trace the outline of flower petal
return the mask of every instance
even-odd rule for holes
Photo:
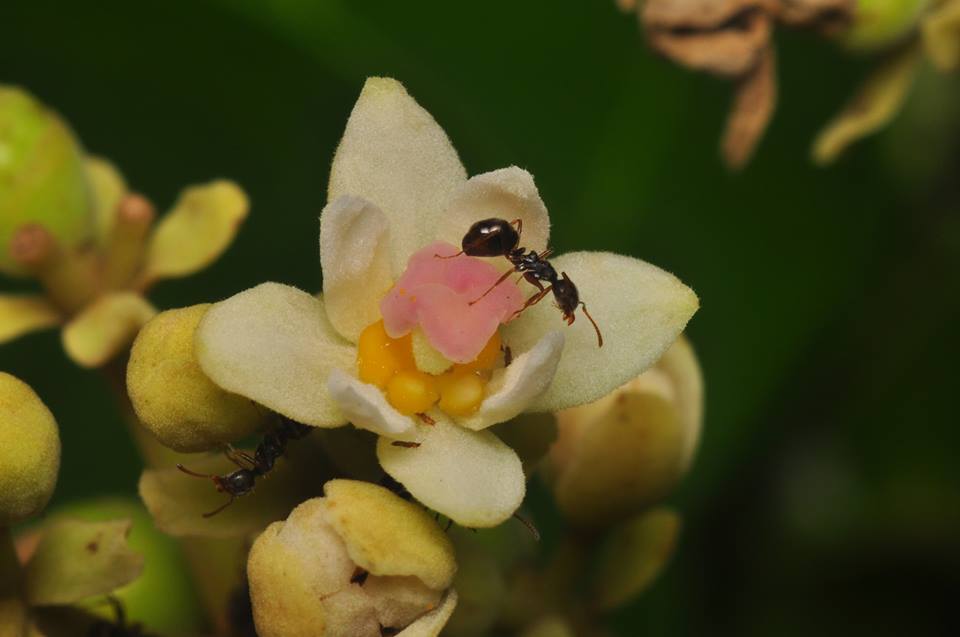
[[[550,227],[549,215],[530,173],[516,166],[512,166],[472,177],[457,190],[439,222],[435,238],[460,246],[464,235],[474,222],[493,217],[502,218],[508,221],[519,219],[523,222],[522,228],[521,245],[539,252],[545,250],[548,246]]]
[[[480,430],[495,424],[509,420],[519,415],[549,387],[559,364],[564,346],[564,334],[558,330],[546,334],[529,350],[517,356],[509,366],[496,371],[487,387],[487,395],[476,413],[466,418],[457,420],[458,424],[474,430]]]
[[[372,574],[379,576],[414,576],[432,589],[444,589],[450,586],[457,569],[453,545],[437,523],[416,504],[404,500],[386,488],[365,482],[339,479],[327,482],[323,489],[328,502],[327,520],[343,540],[352,561]]]
[[[406,487],[417,500],[464,526],[477,528],[495,526],[506,520],[519,508],[525,493],[525,479],[520,460],[514,451],[489,432],[472,432],[447,421],[441,413],[433,412],[436,425],[420,427],[420,447],[412,448],[395,446],[390,438],[381,438],[378,443],[377,452],[381,465],[387,473]]]
[[[659,508],[637,516],[615,528],[601,546],[592,582],[594,602],[600,610],[610,611],[635,599],[655,581],[673,554],[681,527],[681,521],[678,513],[666,508]]]
[[[231,181],[218,180],[210,183],[185,189],[171,211],[160,222],[151,237],[147,249],[144,277],[147,284],[158,279],[184,277],[205,268],[222,254],[232,242],[240,225],[247,215],[249,208],[249,201],[241,188]]]
[[[596,400],[636,376],[656,362],[680,333],[700,305],[696,294],[671,274],[643,261],[626,256],[600,252],[575,252],[551,260],[558,272],[566,272],[577,285],[582,299],[604,334],[605,347],[598,347],[597,337],[589,320],[578,310],[578,321],[564,331],[566,342],[558,368],[549,389],[529,407],[535,411],[553,411]],[[550,302],[542,302],[524,312],[520,318],[505,327],[504,344],[521,351],[530,347],[546,332],[555,328],[563,318]]]
[[[960,65],[960,0],[948,0],[939,4],[921,23],[921,32],[923,44],[928,57],[938,69],[944,72],[955,71]]]
[[[438,637],[456,607],[458,598],[456,591],[451,589],[437,608],[421,617],[398,634],[397,637]]]
[[[874,70],[844,109],[829,122],[818,134],[813,144],[812,153],[814,161],[819,164],[830,164],[852,143],[878,130],[894,118],[899,111],[913,82],[918,65],[919,51],[917,46],[908,46],[891,54]]]
[[[416,425],[411,418],[402,414],[390,405],[383,392],[376,386],[364,383],[348,373],[335,368],[330,374],[327,383],[327,391],[345,417],[356,427],[395,439],[414,439],[416,432]]]
[[[684,432],[684,448],[682,458],[682,469],[684,473],[689,469],[699,442],[704,417],[704,386],[702,372],[695,351],[687,338],[681,335],[658,362],[656,368],[664,371],[671,379],[675,395],[673,400],[678,409],[682,428]]]
[[[271,409],[302,423],[320,427],[331,427],[343,425],[347,421],[327,391],[327,378],[333,369],[353,369],[356,350],[340,338],[327,318],[322,300],[295,288],[277,283],[265,283],[233,296],[211,307],[197,329],[196,354],[204,373],[225,390],[248,397]]]
[[[325,206],[320,219],[320,253],[323,276],[323,287],[327,313],[331,323],[344,338],[356,344],[362,330],[380,318],[379,302],[392,285],[393,279],[390,258],[390,227],[386,216],[374,205],[358,197],[342,196]]]
[[[451,196],[466,181],[466,172],[445,133],[429,113],[413,100],[399,81],[388,78],[369,78],[352,112],[333,161],[327,199],[332,201],[345,194],[362,197],[379,207],[390,221],[393,269],[398,274],[404,270],[407,258],[431,236]]]
[[[216,515],[207,518],[202,515],[223,505],[229,498],[226,494],[218,492],[212,483],[186,474],[174,467],[144,470],[139,481],[139,493],[157,528],[169,535],[177,537],[200,537],[221,538],[240,537],[259,531],[272,522],[285,518],[295,506],[306,498],[316,495],[328,469],[316,461],[316,449],[310,449],[297,445],[290,452],[290,457],[281,459],[270,473],[269,479],[257,481],[255,492],[238,500]],[[184,461],[188,469],[203,474],[223,475],[235,470],[237,466],[221,455],[206,455]]]
[[[112,358],[133,341],[140,328],[156,314],[155,308],[140,295],[129,291],[105,295],[84,310],[66,325],[62,333],[63,345],[70,358],[79,365],[89,368],[99,367]]]
[[[89,156],[86,160],[87,175],[93,190],[94,200],[94,219],[97,242],[102,246],[107,245],[118,209],[119,203],[127,191],[127,185],[122,175],[112,163],[104,158]]]
[[[93,596],[107,594],[135,579],[143,570],[144,558],[130,549],[127,542],[132,523],[129,519],[106,522],[89,522],[71,519],[62,519],[51,526],[44,534],[26,569],[26,593],[30,604],[35,606],[72,604]]]
[[[60,323],[60,312],[41,295],[16,295],[0,294],[0,344],[13,340],[27,333],[55,326]]]

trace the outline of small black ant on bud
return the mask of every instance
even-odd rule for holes
[[[265,435],[252,456],[246,452],[237,450],[228,446],[225,455],[240,468],[232,473],[224,475],[201,474],[188,469],[181,464],[176,464],[179,470],[189,475],[213,480],[218,492],[227,493],[231,497],[226,503],[214,510],[203,514],[205,518],[213,516],[230,506],[237,498],[248,494],[253,491],[257,477],[263,477],[271,471],[277,459],[283,455],[288,441],[303,438],[311,432],[313,428],[293,421],[283,417],[279,425]]]
[[[454,255],[446,256],[434,255],[438,258],[452,258],[461,254],[477,257],[505,257],[513,266],[482,295],[470,303],[472,305],[484,297],[513,274],[518,273],[538,289],[511,318],[515,317],[544,298],[548,293],[552,292],[556,303],[568,325],[572,325],[575,320],[575,311],[579,306],[592,324],[597,334],[599,347],[603,347],[603,338],[598,326],[579,297],[577,287],[564,271],[559,275],[547,259],[553,253],[550,248],[540,253],[519,246],[522,232],[522,219],[517,219],[511,222],[496,217],[475,222],[465,234],[461,243],[461,251]],[[549,284],[545,288],[543,282]]]

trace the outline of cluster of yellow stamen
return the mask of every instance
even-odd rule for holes
[[[498,332],[494,334],[474,361],[464,364],[456,364],[440,375],[425,373],[417,368],[412,349],[412,339],[410,334],[398,339],[389,338],[382,320],[368,326],[360,335],[358,346],[358,371],[360,380],[384,389],[389,404],[405,415],[424,413],[436,405],[447,414],[454,416],[467,416],[476,411],[483,399],[486,385],[494,368],[500,359],[501,342]]]

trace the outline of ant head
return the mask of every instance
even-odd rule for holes
[[[520,235],[510,222],[497,218],[491,218],[475,222],[463,237],[461,247],[464,253],[470,256],[486,257],[503,256],[507,255],[519,245]]]

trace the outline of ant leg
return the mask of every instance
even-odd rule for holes
[[[546,260],[548,258],[552,255],[554,251],[553,248],[548,247],[547,249],[542,252],[538,254],[538,259],[542,260]]]
[[[517,231],[518,237],[522,236],[522,230],[523,224],[522,219],[518,218],[510,222],[510,226],[511,225],[515,226]]]
[[[191,470],[187,468],[183,465],[178,463],[176,466],[179,470],[191,476],[209,479],[216,477],[215,475],[211,474],[202,474]]]
[[[516,512],[511,516],[521,522],[531,533],[535,541],[539,542],[541,538],[539,531],[533,523],[522,516]]]
[[[469,305],[473,305],[481,300],[486,296],[494,289],[502,283],[514,273],[516,272],[516,269],[511,269],[506,272],[488,289],[484,292],[481,296],[474,300],[469,302]]]
[[[445,256],[438,254],[434,253],[434,258],[443,259],[449,259],[454,258],[463,254],[465,254],[463,250],[460,251],[452,255]]]
[[[225,503],[219,507],[209,512],[202,514],[202,517],[207,518],[211,517],[219,513],[225,509],[232,504],[236,500],[236,496],[231,494],[230,499]]]
[[[511,315],[507,322],[511,321],[521,314],[525,310],[541,301],[548,293],[552,291],[552,285],[545,288],[536,293],[528,299],[522,307]]]
[[[523,274],[523,278],[527,280],[527,282],[531,284],[541,291],[545,289],[541,282],[536,276],[533,272],[527,272]]]
[[[598,339],[598,347],[603,347],[603,338],[599,328],[597,324],[592,317],[588,311],[585,304],[581,301],[580,305],[584,313],[588,318],[592,324],[596,332]]]
[[[239,467],[242,469],[251,470],[255,469],[258,466],[256,460],[246,452],[242,450],[238,450],[231,445],[227,444],[225,452],[226,457]],[[243,463],[243,462],[249,463],[247,467]]]

